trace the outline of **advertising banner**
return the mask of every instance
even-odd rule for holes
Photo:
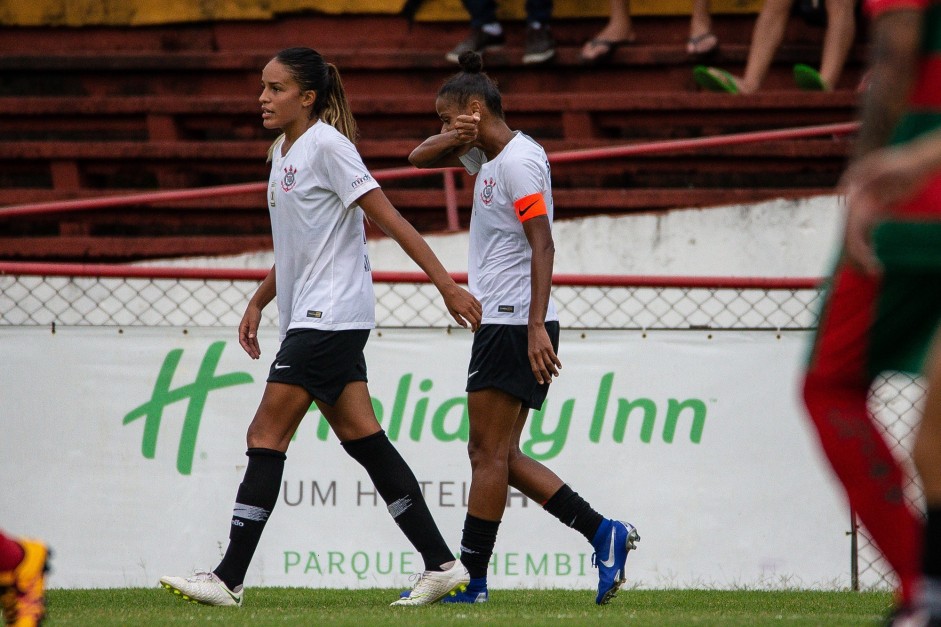
[[[797,392],[807,333],[689,331],[563,331],[560,352],[563,368],[542,411],[532,413],[521,441],[523,452],[548,466],[604,515],[636,524],[642,539],[628,560],[628,585],[647,587],[833,587],[849,585],[849,511],[820,455]],[[233,328],[0,328],[4,365],[0,385],[0,471],[4,475],[0,529],[45,538],[56,550],[53,587],[154,586],[159,576],[213,568],[225,549],[235,495],[245,467],[245,434],[261,396],[278,341],[274,328],[261,330],[262,359],[253,362],[240,348]],[[346,455],[315,408],[302,423],[288,451],[281,493],[248,574],[247,586],[372,587],[406,586],[423,564],[390,517],[364,470]],[[470,481],[466,447],[468,424],[464,387],[472,336],[467,330],[374,330],[366,349],[370,390],[380,423],[414,471],[446,541],[458,549]],[[590,588],[596,584],[590,543],[520,494],[510,490],[490,572],[491,588]]]

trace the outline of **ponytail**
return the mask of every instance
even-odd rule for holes
[[[271,163],[273,160],[274,148],[281,140],[285,135],[284,133],[280,134],[268,148],[267,153],[266,163]]]
[[[345,92],[339,72],[335,65],[331,63],[327,63],[330,80],[330,87],[324,97],[324,105],[318,116],[325,122],[333,126],[353,143],[357,141],[358,131],[357,125],[346,97]],[[322,97],[318,93],[318,100]]]

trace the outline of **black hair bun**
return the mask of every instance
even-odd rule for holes
[[[460,67],[464,72],[473,74],[480,73],[483,68],[483,60],[480,54],[474,51],[465,51],[460,56],[458,60]]]

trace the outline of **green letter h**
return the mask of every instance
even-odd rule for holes
[[[128,413],[122,421],[126,425],[141,417],[145,418],[142,445],[143,456],[151,460],[155,457],[157,440],[164,407],[178,401],[189,399],[181,436],[177,459],[177,469],[183,476],[191,473],[198,430],[208,394],[212,390],[253,382],[253,378],[247,372],[236,372],[219,376],[214,374],[225,345],[224,340],[211,344],[203,358],[195,382],[170,390],[170,384],[183,353],[183,349],[174,349],[167,354],[154,387],[151,399]]]

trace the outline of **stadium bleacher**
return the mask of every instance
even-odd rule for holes
[[[278,48],[299,44],[316,47],[339,66],[361,131],[360,151],[370,169],[405,166],[409,150],[439,127],[433,108],[435,91],[455,67],[444,60],[444,52],[465,33],[466,22],[424,20],[410,25],[396,15],[361,14],[338,16],[310,13],[266,21],[204,22],[125,28],[98,25],[80,28],[4,26],[0,45],[0,206],[266,180],[264,156],[273,135],[261,127],[256,96],[261,68]],[[554,26],[560,49],[556,61],[539,67],[521,65],[522,23],[508,22],[509,46],[486,56],[487,69],[501,84],[510,125],[536,137],[551,151],[849,121],[854,115],[864,50],[857,44],[838,91],[828,94],[799,92],[790,81],[792,63],[817,61],[823,28],[793,19],[763,92],[748,97],[696,92],[691,75],[692,62],[683,51],[688,17],[679,14],[638,17],[639,43],[620,49],[607,65],[589,68],[578,63],[578,48],[604,21],[597,17],[561,17]],[[558,218],[715,205],[822,193],[836,182],[850,145],[846,138],[817,138],[713,148],[692,153],[651,155],[557,166],[553,173]],[[37,216],[0,218],[0,257],[8,259],[111,261],[198,254],[224,254],[269,247],[267,210],[259,198],[246,194],[204,200]],[[446,228],[440,176],[426,176],[384,184],[394,204],[423,232]],[[719,13],[714,18],[722,49],[714,62],[733,69],[744,65],[754,14]],[[472,181],[460,175],[457,180],[461,225],[467,226]]]

